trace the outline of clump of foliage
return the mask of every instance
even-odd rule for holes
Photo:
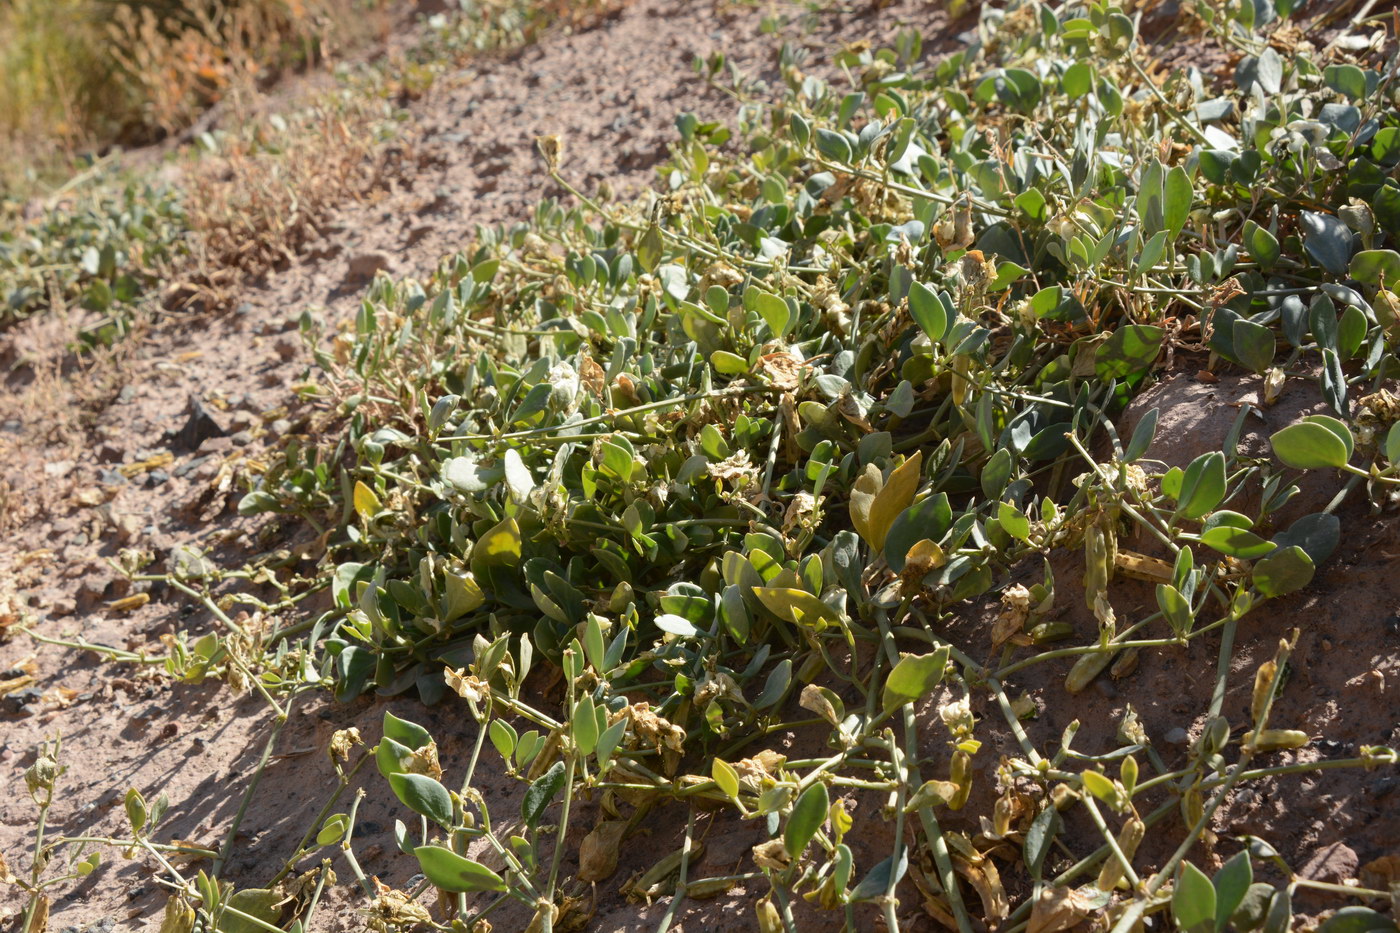
[[[623,795],[642,812],[662,800],[701,802],[765,822],[772,840],[755,848],[753,872],[693,879],[693,835],[649,890],[679,900],[740,882],[772,886],[756,907],[761,930],[792,929],[794,895],[854,919],[863,904],[897,928],[895,892],[913,886],[942,923],[1055,931],[1102,910],[1116,931],[1166,909],[1183,929],[1286,929],[1299,878],[1284,864],[1279,885],[1253,881],[1253,865],[1280,862],[1266,842],[1250,839],[1212,882],[1189,862],[1216,809],[1241,782],[1310,768],[1268,759],[1309,742],[1306,734],[1269,721],[1292,641],[1257,672],[1248,716],[1231,722],[1223,706],[1236,630],[1260,606],[1305,587],[1341,537],[1332,509],[1278,525],[1299,470],[1341,470],[1383,504],[1400,480],[1400,412],[1381,384],[1394,376],[1400,237],[1395,60],[1322,60],[1275,47],[1257,30],[1291,10],[1253,7],[1213,26],[1246,53],[1227,87],[1191,70],[1154,80],[1131,18],[1108,4],[985,10],[977,44],[929,67],[912,31],[887,49],[856,45],[838,55],[849,90],[803,73],[799,53],[785,49],[781,102],[745,101],[734,129],[684,116],[660,196],[618,208],[541,206],[531,224],[489,232],[425,283],[378,281],[351,328],[320,353],[328,397],[348,419],[338,448],[293,447],[242,509],[314,514],[343,502],[347,538],[330,584],[342,614],[326,644],[337,694],[460,694],[479,723],[473,764],[456,793],[443,785],[430,735],[389,718],[375,757],[393,792],[425,821],[398,840],[466,923],[515,898],[547,929],[580,906],[562,875],[562,829],[550,848],[540,828],[556,800],[562,828],[582,796]],[[1074,727],[1048,746],[1031,741],[1008,687],[1028,666],[1060,663],[1070,695],[1110,668],[1126,676],[1139,655],[1218,638],[1220,662],[1203,732],[1184,767],[1168,769],[1133,716],[1107,756],[1074,751]],[[1113,418],[1173,353],[1194,351],[1258,374],[1268,401],[1290,380],[1313,380],[1330,408],[1274,435],[1275,460],[1245,456],[1231,439],[1183,468],[1159,469],[1149,458],[1157,412],[1120,438]],[[1083,598],[1101,626],[1088,644],[1054,646],[1073,632],[1047,619],[1057,582],[1005,587],[1012,568],[1064,548],[1083,553]],[[970,698],[985,692],[1021,751],[1001,764],[980,835],[944,831],[939,816],[968,805],[981,746]],[[895,841],[884,862],[855,865],[847,801],[864,791],[883,795]],[[471,779],[486,738],[528,788],[518,824],[492,812]],[[989,637],[994,661],[946,638],[939,619],[1002,585],[1003,611]],[[768,746],[796,702],[830,730],[829,756],[791,761]],[[1103,840],[1049,873],[1047,859],[1067,808],[1085,809]],[[607,878],[616,862],[598,861],[636,821],[611,815],[585,839],[579,881]],[[1130,570],[1155,584],[1156,610],[1120,621],[1112,581]],[[1144,836],[1176,809],[1186,824],[1157,865],[1134,860]],[[545,709],[526,679],[543,664],[563,671],[563,697]],[[567,186],[567,150],[552,137],[539,141],[550,174]],[[1394,764],[1393,750],[1366,746],[1350,766]],[[1119,549],[1129,532],[1148,536],[1154,555]],[[928,756],[929,732],[947,737],[946,751]],[[718,78],[722,57],[699,65]]]
[[[5,231],[0,233],[0,324],[9,324],[60,301],[107,314],[108,320],[91,335],[107,341],[121,331],[128,316],[123,312],[151,290],[186,253],[187,220],[176,190],[133,181],[124,184],[100,177],[41,208],[40,216],[27,222],[18,203],[4,202]]]
[[[269,887],[236,892],[171,871],[173,928],[232,929],[224,916],[279,930],[298,860],[335,845],[367,892],[372,929],[469,928],[510,904],[538,931],[581,923],[586,885],[611,878],[622,841],[655,806],[690,804],[683,845],[628,887],[637,898],[668,898],[664,931],[685,899],[747,885],[761,931],[796,930],[799,906],[839,912],[849,929],[900,928],[900,908],[915,904],[949,927],[1055,932],[1091,918],[1120,933],[1155,913],[1184,930],[1288,930],[1301,887],[1353,897],[1323,929],[1393,929],[1385,891],[1303,879],[1263,838],[1243,837],[1213,878],[1194,865],[1218,807],[1242,784],[1320,768],[1295,754],[1310,737],[1271,715],[1286,680],[1292,637],[1250,675],[1245,709],[1226,708],[1236,634],[1254,612],[1305,587],[1342,539],[1335,506],[1360,486],[1380,509],[1400,482],[1400,408],[1382,384],[1396,375],[1400,141],[1395,53],[1385,60],[1271,45],[1294,9],[1284,1],[1211,13],[1208,25],[1244,54],[1230,82],[1187,71],[1156,80],[1133,20],[1111,4],[986,8],[973,46],[930,65],[911,30],[886,49],[857,43],[836,56],[848,88],[808,74],[800,51],[785,48],[779,101],[744,92],[734,127],[683,117],[659,195],[622,206],[541,204],[531,222],[487,232],[425,282],[377,280],[351,326],[329,335],[304,319],[324,375],[297,388],[341,427],[289,442],[240,507],[334,527],[327,570],[315,583],[267,567],[229,574],[188,553],[165,580],[201,600],[227,631],[170,643],[166,671],[184,680],[218,676],[259,691],[278,715],[264,763],[296,697],[325,683],[344,700],[372,691],[465,703],[476,724],[466,773],[445,775],[430,731],[389,714],[373,747],[346,731],[331,746],[341,784]],[[1152,461],[1156,412],[1122,438],[1114,419],[1176,353],[1255,373],[1268,400],[1290,381],[1313,384],[1331,409],[1275,433],[1272,458],[1250,457],[1233,439],[1180,469]],[[1022,671],[1053,664],[1070,698],[1108,671],[1130,692],[1136,658],[1197,643],[1219,647],[1198,738],[1172,767],[1131,710],[1107,754],[1075,749],[1076,726],[1036,740],[1035,707],[1015,692]],[[350,777],[370,760],[415,820],[397,827],[398,846],[425,879],[412,892],[370,886],[353,857],[357,806],[332,812]],[[330,589],[332,611],[267,636],[238,624],[216,587],[233,579],[275,582],[280,597],[257,610],[285,615],[318,586]],[[701,812],[755,821],[768,835],[737,874],[695,878]],[[1333,507],[1284,524],[1277,519],[1307,469],[1347,474]],[[890,820],[888,856],[865,864],[852,846],[854,804]],[[477,771],[492,752],[524,789],[518,815],[488,804]],[[951,639],[946,619],[996,595],[1003,611],[973,643]],[[1080,634],[1049,615],[1066,598],[1083,599],[1099,630]],[[564,831],[587,801],[602,813],[572,862]],[[1325,767],[1394,767],[1397,752],[1370,744]],[[775,739],[805,728],[826,737],[820,756],[782,754]],[[1157,607],[1127,619],[1122,577],[1149,581]],[[567,141],[539,140],[553,180],[568,187]],[[1055,580],[1048,557],[1076,553],[1083,580]],[[991,732],[1008,735],[1017,752],[985,768]],[[1094,827],[1089,841],[1063,830],[1071,812]],[[129,803],[136,839],[148,824],[144,801]],[[719,56],[697,67],[716,81],[726,68]],[[1009,584],[1028,561],[1041,583]]]

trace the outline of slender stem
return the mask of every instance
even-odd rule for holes
[[[677,911],[686,894],[687,886],[689,862],[693,849],[692,841],[695,818],[695,810],[691,809],[687,822],[682,850],[678,879],[675,891],[669,903],[658,929],[658,933],[668,933]]]
[[[211,877],[217,878],[232,851],[236,836],[267,767],[280,734],[288,722],[289,712],[280,710],[274,721],[272,729],[252,778],[227,833],[225,840],[212,866]],[[292,705],[289,700],[288,709]]]

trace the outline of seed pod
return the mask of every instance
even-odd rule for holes
[[[1110,667],[1110,677],[1115,680],[1121,679],[1131,674],[1137,667],[1140,649],[1132,648],[1121,652]]]
[[[1042,644],[1062,640],[1075,634],[1072,623],[1062,622],[1049,622],[1041,623],[1032,628],[1029,634],[1032,641],[1036,644]]]
[[[160,928],[160,933],[192,933],[195,925],[196,916],[195,911],[178,896],[171,896],[167,902]]]
[[[759,933],[784,933],[784,927],[782,919],[776,907],[772,902],[771,897],[766,897],[755,904]]]
[[[1285,729],[1263,729],[1257,735],[1252,730],[1244,735],[1242,744],[1246,747],[1252,746],[1256,752],[1267,752],[1299,748],[1311,741],[1307,733],[1299,730]]]
[[[1217,716],[1208,722],[1202,734],[1199,745],[1203,756],[1210,756],[1218,753],[1228,744],[1230,727],[1227,719],[1222,716]]]
[[[736,882],[730,878],[709,878],[687,883],[685,890],[686,895],[692,898],[701,899],[717,896],[731,890]]]
[[[1276,661],[1270,660],[1262,664],[1257,671],[1252,694],[1251,707],[1251,722],[1259,723],[1269,699],[1269,695],[1277,669]]]
[[[967,752],[959,750],[953,753],[950,769],[950,781],[958,786],[958,791],[948,802],[948,808],[955,811],[961,809],[966,803],[970,793],[972,780],[970,772],[970,761],[971,757]]]
[[[1185,824],[1189,827],[1195,827],[1205,812],[1199,787],[1193,786],[1184,793],[1179,803]]]
[[[1110,662],[1114,657],[1116,652],[1112,650],[1104,650],[1097,652],[1081,655],[1071,669],[1065,680],[1065,688],[1068,693],[1075,694],[1086,688],[1089,684]]]
[[[998,798],[994,806],[993,825],[993,833],[999,837],[1005,837],[1011,830],[1012,817],[1016,809],[1016,800],[1012,792],[1008,791]]]
[[[148,809],[144,798],[136,788],[130,788],[125,797],[125,808],[133,833],[138,837],[145,826],[148,815]]]
[[[621,613],[634,602],[634,590],[628,582],[622,581],[615,588],[609,599],[609,611],[616,613]]]
[[[1130,863],[1145,834],[1145,823],[1135,816],[1127,820],[1119,831],[1116,842]],[[1102,891],[1112,891],[1124,875],[1123,866],[1116,857],[1110,855],[1103,865],[1095,885]]]
[[[1098,597],[1106,593],[1109,580],[1109,561],[1108,544],[1103,529],[1096,523],[1085,529],[1085,597],[1087,606],[1092,610]]]

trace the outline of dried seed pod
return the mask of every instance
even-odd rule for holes
[[[1252,746],[1256,752],[1267,752],[1300,748],[1310,741],[1309,735],[1301,730],[1287,729],[1263,729],[1256,734],[1252,729],[1243,736],[1242,744],[1246,747]]]
[[[1251,721],[1255,723],[1259,722],[1269,701],[1270,693],[1277,668],[1276,661],[1270,660],[1261,664],[1256,674],[1252,695],[1251,706]]]
[[[191,933],[194,929],[196,918],[195,912],[180,896],[171,896],[167,902],[160,928],[160,933]]]
[[[780,914],[770,897],[766,897],[756,903],[755,908],[759,933],[783,933],[785,928]]]
[[[1085,595],[1086,603],[1091,610],[1095,608],[1095,603],[1099,597],[1105,595],[1108,587],[1110,562],[1108,543],[1103,530],[1097,522],[1087,528],[1085,534]]]
[[[1009,791],[1000,796],[994,805],[992,825],[994,834],[999,837],[1004,837],[1011,832],[1013,818],[1020,808],[1019,800],[1013,792]]]
[[[1145,823],[1135,816],[1128,819],[1118,833],[1116,840],[1125,857],[1131,861],[1145,834]],[[1098,877],[1096,885],[1100,890],[1111,891],[1124,876],[1123,866],[1116,857],[1110,856],[1105,862]]]
[[[1139,649],[1133,648],[1124,651],[1116,658],[1110,668],[1110,676],[1115,680],[1121,679],[1130,675],[1137,668],[1139,656]]]
[[[714,897],[727,892],[734,887],[736,882],[730,878],[709,878],[687,883],[685,890],[687,896],[697,899]]]

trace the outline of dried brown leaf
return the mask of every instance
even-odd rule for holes
[[[627,826],[627,820],[603,820],[585,837],[580,846],[578,879],[587,882],[598,882],[606,880],[616,871],[620,850],[620,845]]]

